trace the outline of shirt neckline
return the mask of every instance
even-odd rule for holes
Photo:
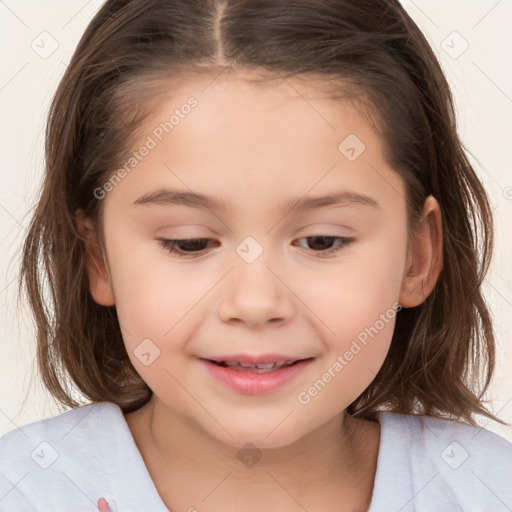
[[[172,512],[164,503],[156,487],[121,409],[118,405],[112,402],[103,402],[98,404],[96,419],[97,434],[100,446],[100,453],[114,453],[112,458],[103,459],[103,465],[112,485],[110,496],[104,495],[111,508],[112,512],[127,510],[150,510],[154,512]],[[116,431],[114,436],[111,427],[115,425]]]
[[[129,459],[135,466],[128,464],[119,464],[121,460],[105,460],[106,468],[113,486],[112,492],[119,510],[123,509],[119,502],[133,505],[134,495],[130,496],[126,493],[133,493],[135,489],[147,489],[143,494],[147,501],[143,504],[156,512],[172,512],[164,503],[156,487],[121,409],[118,405],[112,402],[105,402],[97,405],[101,406],[113,416],[112,420],[109,424],[121,424],[121,431],[116,434],[116,443],[123,451],[123,460]],[[379,411],[376,416],[380,427],[380,435],[376,469],[370,504],[367,512],[372,512],[378,496],[382,495],[381,486],[382,475],[387,471],[385,464],[386,458],[383,454],[387,450],[388,422],[391,413],[384,411]],[[111,448],[111,430],[105,429],[105,425],[96,424],[100,433],[97,437]],[[137,471],[137,486],[130,486],[126,484],[130,474]],[[105,420],[98,414],[98,419]],[[106,437],[104,431],[108,432]]]
[[[377,420],[380,425],[380,433],[379,446],[377,460],[377,464],[371,498],[369,507],[367,512],[374,512],[374,508],[379,498],[382,494],[381,486],[382,487],[381,481],[385,480],[383,477],[390,468],[386,468],[386,461],[389,459],[384,455],[387,453],[388,445],[388,434],[389,422],[392,418],[392,413],[384,411],[377,411]]]

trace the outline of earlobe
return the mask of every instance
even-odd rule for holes
[[[439,204],[433,196],[429,196],[425,201],[422,219],[418,226],[414,226],[409,243],[409,248],[399,301],[404,308],[418,306],[428,297],[434,288],[443,267],[442,216]]]
[[[85,247],[86,253],[86,268],[88,276],[90,292],[95,302],[104,306],[113,306],[115,303],[115,298],[105,256],[100,245],[91,219],[84,216],[83,210],[77,210],[76,214],[77,228]]]

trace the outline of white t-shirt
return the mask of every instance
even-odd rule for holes
[[[112,403],[105,402],[78,408],[13,430],[0,438],[0,512],[98,512],[98,499],[105,498],[112,512],[168,512],[153,483],[120,408]],[[381,426],[381,438],[372,501],[368,512],[510,512],[512,508],[512,443],[487,430],[436,418],[381,412],[378,419]],[[204,511],[199,495],[196,503],[190,503],[190,510]]]

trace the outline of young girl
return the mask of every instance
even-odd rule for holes
[[[480,289],[492,250],[492,219],[488,200],[457,135],[451,94],[439,64],[421,32],[396,0],[257,0],[123,0],[108,0],[87,28],[54,98],[48,122],[45,181],[24,246],[21,276],[38,328],[38,364],[46,387],[71,411],[15,429],[0,439],[0,511],[232,512],[279,511],[504,511],[512,509],[512,444],[476,424],[476,414],[500,421],[484,407],[482,399],[493,373],[495,345],[490,315]]]

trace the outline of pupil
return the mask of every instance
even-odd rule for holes
[[[197,239],[191,239],[179,241],[178,243],[181,247],[182,250],[192,252],[192,251],[196,251],[204,249],[204,246],[206,241],[207,240],[199,238],[195,238]]]
[[[333,244],[328,242],[332,242],[333,237],[321,236],[315,236],[313,237],[308,237],[308,242],[311,248],[314,249],[326,250]],[[319,244],[315,244],[315,243],[311,244],[309,241],[312,240],[320,240],[320,246],[321,246],[323,241],[324,246],[327,240],[327,244],[329,247],[318,247]]]

